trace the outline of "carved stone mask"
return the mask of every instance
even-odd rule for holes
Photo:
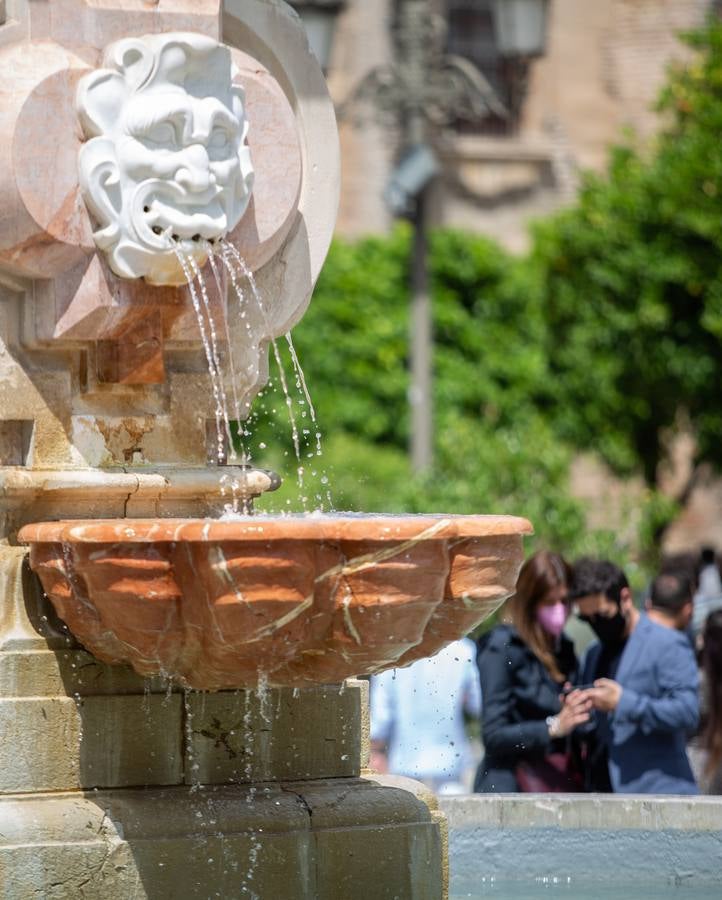
[[[246,140],[248,125],[245,115],[243,88],[233,82],[233,67],[229,49],[211,38],[194,33],[171,33],[120,40],[106,48],[104,67],[85,76],[79,84],[77,101],[80,120],[86,140],[79,154],[80,182],[86,204],[101,227],[93,234],[97,247],[106,253],[111,270],[121,278],[144,278],[151,284],[182,284],[186,279],[174,248],[203,264],[209,245],[226,235],[238,224],[249,202],[253,181],[253,169]]]

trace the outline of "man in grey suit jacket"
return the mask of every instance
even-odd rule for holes
[[[588,745],[588,787],[592,790],[626,793],[694,794],[698,792],[686,752],[687,737],[699,726],[698,671],[690,641],[679,629],[688,624],[691,613],[691,586],[682,574],[665,574],[654,580],[650,597],[649,615],[642,615],[635,607],[625,574],[616,565],[603,561],[584,559],[576,563],[570,597],[577,605],[580,617],[591,625],[600,640],[588,649],[582,664],[581,684],[594,685],[587,690],[595,709],[594,730]]]

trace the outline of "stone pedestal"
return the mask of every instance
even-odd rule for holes
[[[443,832],[433,800],[416,793],[417,785],[362,776],[367,754],[366,682],[350,681],[338,686],[212,693],[182,692],[158,679],[146,681],[125,667],[103,665],[79,647],[54,616],[17,548],[0,548],[0,877],[0,895],[7,900],[34,898],[145,898],[179,900],[256,897],[262,900],[384,900],[437,900],[444,895]]]

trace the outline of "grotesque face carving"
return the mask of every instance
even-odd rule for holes
[[[101,227],[93,234],[98,248],[106,252],[110,268],[122,278],[144,278],[152,284],[181,284],[186,280],[174,249],[204,263],[209,245],[233,230],[248,206],[253,179],[242,88],[232,83],[233,69],[229,49],[201,34],[179,33],[124,39],[107,48],[103,68],[84,76],[78,88],[78,112],[86,140],[79,155],[80,182],[85,200]]]

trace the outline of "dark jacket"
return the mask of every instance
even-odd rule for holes
[[[699,721],[698,672],[693,651],[686,636],[652,621],[643,615],[626,643],[616,674],[616,680],[623,689],[617,709],[608,716],[609,775],[613,791],[620,793],[693,794],[698,791],[686,752],[688,736],[696,730]],[[602,646],[597,642],[589,648],[584,658],[582,683],[596,679]]]
[[[553,680],[542,663],[524,643],[513,627],[501,624],[477,643],[477,663],[479,668],[482,694],[482,738],[486,753],[477,772],[474,788],[476,792],[514,792],[519,790],[514,771],[518,763],[524,760],[539,759],[550,753],[567,749],[565,739],[552,741],[549,736],[545,718],[559,713],[561,685]],[[566,680],[575,683],[577,676],[577,662],[571,640],[562,635],[557,654],[558,665]]]

